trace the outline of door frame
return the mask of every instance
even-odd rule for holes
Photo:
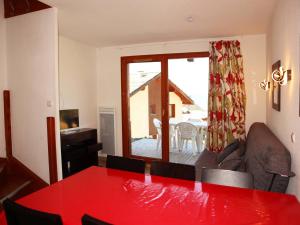
[[[121,90],[122,112],[122,143],[123,148],[122,152],[124,157],[142,159],[146,161],[159,160],[156,158],[147,157],[132,155],[131,152],[131,142],[130,119],[129,121],[130,115],[129,95],[128,70],[128,63],[157,62],[161,62],[161,98],[162,132],[162,160],[169,162],[169,97],[168,70],[168,59],[193,58],[198,58],[209,57],[209,52],[189,52],[187,53],[177,53],[163,54],[147,55],[125,56],[121,57]]]

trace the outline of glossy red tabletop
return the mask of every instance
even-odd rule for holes
[[[112,224],[129,225],[151,225],[167,224],[178,225],[196,224],[211,225],[240,225],[244,224],[267,225],[300,225],[300,205],[294,196],[282,194],[259,191],[221,186],[162,177],[139,174],[128,172],[97,167],[92,167],[53,185],[23,198],[18,202],[28,207],[47,212],[56,213],[62,216],[64,225],[80,225],[82,215],[86,213]],[[0,223],[5,223],[3,214]]]

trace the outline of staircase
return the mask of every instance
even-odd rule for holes
[[[32,176],[25,171],[21,169],[14,163],[5,159],[0,159],[0,212],[2,209],[1,203],[7,198],[9,198],[13,200],[15,200],[31,193],[40,189],[46,185],[42,185],[35,180]]]

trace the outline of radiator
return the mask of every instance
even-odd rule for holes
[[[102,142],[103,148],[102,153],[105,153],[111,155],[115,155],[116,141],[116,132],[115,109],[113,108],[108,108],[100,107],[99,111],[100,133],[100,141]]]

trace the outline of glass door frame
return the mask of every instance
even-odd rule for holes
[[[129,97],[129,89],[128,68],[128,64],[132,63],[155,62],[161,62],[161,95],[162,135],[162,160],[168,162],[169,160],[169,95],[168,72],[168,60],[171,59],[190,58],[194,58],[209,57],[209,52],[190,52],[188,53],[177,53],[165,54],[147,55],[129,56],[125,56],[121,57],[121,89],[122,111],[122,137],[123,155],[124,157],[142,159],[149,162],[153,160],[160,160],[155,158],[132,155],[131,150],[130,112]]]

